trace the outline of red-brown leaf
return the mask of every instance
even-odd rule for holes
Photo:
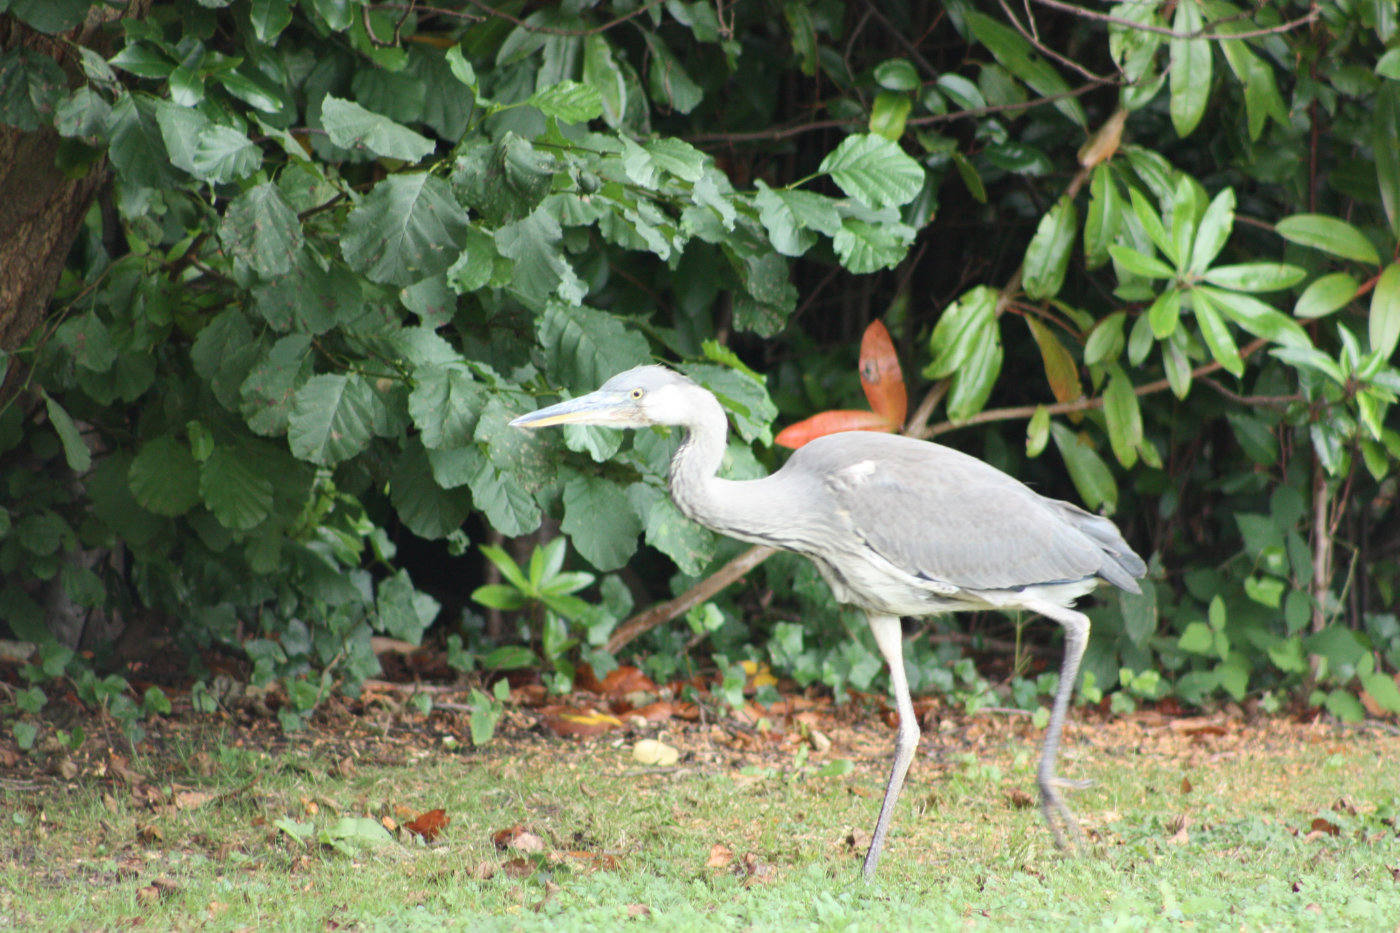
[[[810,417],[783,429],[775,438],[775,443],[791,448],[796,449],[819,437],[835,433],[854,430],[891,431],[898,427],[898,423],[872,411],[846,410],[829,410]]]
[[[622,728],[623,722],[613,715],[592,709],[582,709],[561,705],[555,705],[540,709],[545,725],[558,736],[565,737],[583,737],[597,735]]]
[[[863,388],[873,411],[881,416],[891,426],[888,430],[896,430],[903,424],[907,411],[907,392],[896,353],[887,329],[878,319],[867,327],[862,339],[860,357],[860,375]]]
[[[450,818],[446,816],[444,808],[437,808],[423,813],[403,824],[405,828],[421,837],[427,842],[433,841],[450,822]]]
[[[602,695],[610,697],[620,697],[639,692],[655,692],[658,688],[654,681],[634,666],[623,666],[615,669],[605,676],[600,685]]]

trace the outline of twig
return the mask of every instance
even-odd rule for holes
[[[647,631],[673,619],[706,600],[745,574],[775,552],[775,548],[755,545],[727,563],[717,571],[693,586],[683,594],[667,602],[653,606],[623,622],[609,639],[605,647],[608,652],[615,654],[623,647]]]
[[[1195,39],[1222,40],[1252,38],[1287,32],[1315,21],[1321,15],[1315,7],[1306,15],[1277,26],[1234,33],[1215,33],[1206,31],[1232,20],[1219,20],[1191,33],[1178,33],[1169,27],[1155,26],[1083,8],[1061,0],[1033,0],[1033,2],[1083,18],[1112,23],[1136,30],[1153,33],[1176,39]]]

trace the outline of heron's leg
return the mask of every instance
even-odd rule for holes
[[[898,617],[869,613],[868,621],[878,647],[890,670],[891,688],[898,714],[898,730],[893,764],[887,783],[877,822],[863,866],[864,877],[872,878],[889,829],[893,810],[918,744],[920,733],[908,687],[904,664],[901,623]]]
[[[1056,762],[1061,734],[1090,631],[1090,620],[1080,612],[1053,603],[1037,601],[1024,606],[1059,623],[1065,631],[1065,653],[1060,672],[1059,682],[1043,744],[1037,775],[1043,814],[1058,847],[1067,848],[1066,835],[1056,821],[1056,815],[1073,836],[1076,845],[1082,841],[1082,834],[1077,819],[1059,794]]]

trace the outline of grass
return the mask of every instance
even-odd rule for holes
[[[158,929],[601,929],[633,922],[673,929],[1097,928],[1394,929],[1400,914],[1400,738],[1386,731],[1274,722],[1191,736],[1162,723],[1116,720],[1075,727],[1062,772],[1096,782],[1073,798],[1092,840],[1082,856],[1060,856],[1024,793],[1033,790],[1033,733],[1025,723],[981,719],[951,722],[922,745],[876,881],[859,880],[859,859],[879,801],[888,731],[871,727],[799,767],[791,746],[737,754],[718,727],[669,736],[685,753],[677,769],[643,768],[630,757],[631,740],[611,737],[580,743],[519,733],[483,750],[445,749],[436,729],[357,739],[326,729],[272,750],[238,732],[186,731],[126,766],[96,748],[73,779],[8,779],[0,785],[5,815],[0,845],[0,928],[101,929],[138,925]],[[402,819],[439,806],[453,822],[427,846],[405,831],[376,847],[351,835],[336,846],[295,840],[277,821],[330,835],[343,816]],[[543,853],[500,852],[491,836],[518,823],[541,839]],[[843,754],[861,759],[847,774],[817,777],[818,768]]]

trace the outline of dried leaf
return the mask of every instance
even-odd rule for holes
[[[589,872],[603,870],[616,870],[619,866],[619,862],[616,856],[606,853],[595,853],[578,850],[568,850],[551,853],[549,861],[556,862],[572,861],[578,870]]]
[[[450,818],[445,814],[445,809],[437,808],[423,813],[404,824],[405,828],[423,838],[425,842],[432,842],[450,822]]]
[[[707,868],[720,869],[728,867],[733,859],[733,852],[726,846],[721,843],[715,843],[710,850],[709,856],[705,864]]]
[[[557,735],[563,737],[581,737],[597,735],[622,728],[623,722],[615,716],[592,709],[581,709],[560,705],[541,708],[544,724]]]
[[[651,910],[648,905],[634,903],[627,906],[627,914],[629,918],[646,918],[651,916]]]
[[[505,874],[509,877],[518,879],[528,877],[536,871],[537,865],[535,861],[525,858],[514,858],[504,863],[501,867]]]
[[[216,794],[204,791],[188,790],[180,790],[173,793],[172,802],[176,810],[194,809],[200,807],[216,798]]]
[[[648,723],[654,723],[663,722],[671,718],[675,712],[675,705],[672,701],[664,700],[659,700],[638,708],[627,711],[624,715],[630,720],[641,720]]]
[[[1324,817],[1319,816],[1313,819],[1310,825],[1311,832],[1308,838],[1313,838],[1313,834],[1323,834],[1331,836],[1337,836],[1340,832],[1340,826]]]
[[[1223,735],[1227,733],[1224,717],[1215,716],[1213,717],[1188,717],[1180,719],[1175,719],[1170,722],[1170,728],[1177,733],[1185,735]]]
[[[862,338],[859,369],[862,386],[873,411],[882,417],[893,431],[903,425],[907,411],[907,391],[898,359],[887,328],[878,318],[869,324]]]
[[[679,756],[679,751],[675,747],[654,739],[642,739],[635,744],[633,751],[633,758],[640,764],[650,766],[670,767],[677,763]]]
[[[622,697],[641,692],[654,693],[659,687],[639,669],[633,666],[623,666],[615,669],[603,678],[598,692],[607,697]]]
[[[499,831],[492,836],[493,843],[499,850],[509,850],[531,854],[544,852],[545,846],[543,840],[536,834],[528,830],[521,824],[515,824],[507,829]]]
[[[1027,809],[1034,805],[1034,799],[1028,792],[1021,788],[1013,788],[1005,795],[1010,806],[1015,809]]]
[[[1189,778],[1190,777],[1183,776],[1180,785],[1180,793],[1184,795],[1190,793],[1193,789],[1193,785]]]
[[[870,411],[850,410],[827,410],[789,426],[778,433],[774,439],[775,443],[789,448],[796,449],[819,437],[839,432],[856,430],[891,431],[896,427],[886,417]]]

